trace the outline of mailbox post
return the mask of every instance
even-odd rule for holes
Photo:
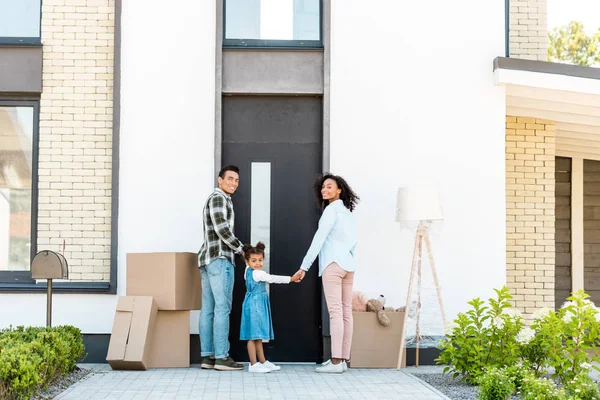
[[[47,279],[47,303],[46,326],[51,327],[52,309],[52,279],[68,279],[68,265],[66,259],[62,254],[48,250],[44,250],[37,253],[33,259],[31,265],[31,273],[33,279]]]

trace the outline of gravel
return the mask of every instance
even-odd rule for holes
[[[46,400],[53,399],[65,390],[70,386],[81,380],[85,378],[93,372],[90,370],[77,367],[74,371],[70,373],[66,376],[60,377],[53,382],[47,389],[31,397],[31,400]]]
[[[427,383],[448,397],[453,400],[468,400],[477,399],[478,392],[477,387],[463,382],[457,378],[453,378],[452,376],[439,373],[429,373],[425,374],[411,373],[416,377]],[[520,398],[513,395],[512,400],[517,400]]]

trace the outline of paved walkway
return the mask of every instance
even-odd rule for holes
[[[258,399],[372,399],[380,400],[391,399],[422,400],[449,399],[433,388],[406,372],[393,370],[351,369],[343,374],[318,374],[314,372],[315,365],[299,364],[283,364],[281,371],[264,374],[251,374],[246,371],[224,372],[201,370],[197,366],[187,369],[156,369],[145,371],[112,371],[108,364],[81,364],[81,368],[90,368],[95,372],[73,386],[55,398],[60,400],[85,399],[223,399],[241,400]]]

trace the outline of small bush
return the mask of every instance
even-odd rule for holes
[[[520,392],[522,400],[563,400],[567,399],[567,395],[563,389],[558,389],[553,381],[545,378],[538,378],[533,375],[529,375],[523,379],[523,384]]]
[[[447,327],[446,340],[442,340],[439,346],[441,350],[437,363],[446,365],[444,372],[472,383],[476,383],[479,376],[489,369],[496,368],[500,369],[518,363],[520,356],[520,334],[523,326],[523,322],[519,312],[510,308],[510,301],[512,297],[506,287],[499,290],[495,289],[498,299],[489,299],[487,303],[477,298],[469,302],[472,308],[465,313],[459,313],[454,323]]]
[[[561,308],[555,312],[551,310],[540,310],[532,326],[537,335],[533,341],[540,349],[540,353],[544,354],[545,364],[554,370],[553,377],[563,385],[568,385],[576,377],[589,370],[595,362],[600,361],[600,357],[597,346],[600,340],[600,310],[589,300],[589,296],[582,290],[573,293]]]
[[[600,400],[600,393],[599,389],[598,384],[593,381],[586,372],[584,372],[577,376],[569,383],[565,387],[567,393],[572,399],[581,400]]]
[[[511,395],[515,392],[515,385],[512,379],[508,376],[504,370],[499,370],[494,368],[488,371],[477,379],[477,382],[479,386],[479,393],[478,398],[482,400],[504,400],[509,399]]]
[[[504,373],[507,377],[509,379],[514,383],[516,391],[520,391],[523,385],[523,381],[528,375],[528,371],[521,365],[517,364],[512,366],[507,367],[504,369]]]
[[[62,326],[53,328],[21,327],[11,328],[0,331],[0,399],[13,400],[27,399],[40,389],[45,387],[58,377],[63,376],[74,370],[78,361],[83,358],[84,350],[81,333],[79,329],[69,326]]]

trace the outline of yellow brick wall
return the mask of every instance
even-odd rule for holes
[[[548,38],[547,17],[547,0],[510,0],[510,7],[509,26],[510,38],[509,42],[510,48],[510,56],[516,58],[535,60],[547,61],[548,57],[547,52],[549,40]]]
[[[506,202],[507,224],[507,285],[513,295],[514,305],[529,316],[538,308],[547,307],[554,308],[555,238],[555,128],[554,122],[533,118],[506,116]]]
[[[65,255],[69,263],[71,280],[104,281],[109,280],[110,258],[112,134],[113,104],[114,23],[115,9],[114,0],[44,0],[42,8],[43,82],[40,108],[38,249],[62,250],[61,244],[66,241]]]

